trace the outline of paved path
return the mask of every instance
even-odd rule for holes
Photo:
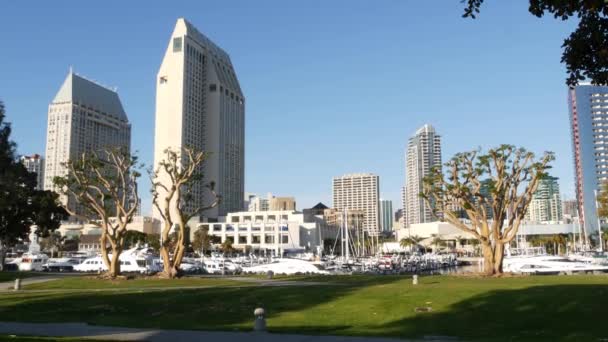
[[[240,332],[220,332],[185,330],[167,330],[145,329],[126,328],[88,325],[84,323],[32,323],[0,322],[0,334],[63,337],[74,337],[86,339],[129,341],[171,342],[182,341],[244,342],[310,342],[314,341],[325,342],[344,342],[348,341],[359,342],[404,342],[405,340],[382,338],[373,338],[338,336],[319,336]],[[432,338],[423,341],[441,341]]]
[[[34,277],[21,279],[21,286],[38,283],[41,283],[56,280],[58,279],[58,277],[52,276],[43,276],[39,277]],[[14,280],[12,281],[4,282],[0,282],[0,291],[6,291],[10,290],[12,291],[14,287],[15,282]]]

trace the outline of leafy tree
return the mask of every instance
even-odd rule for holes
[[[139,243],[143,244],[148,242],[147,241],[148,237],[145,233],[139,231],[133,230],[127,230],[124,235],[123,242],[123,248],[126,249],[134,247]]]
[[[55,254],[61,251],[63,243],[65,239],[59,232],[53,232],[47,237],[41,239],[39,243],[42,251],[49,252],[51,253],[51,258],[53,258]]]
[[[555,19],[567,20],[574,17],[579,21],[577,29],[569,37],[564,40],[561,62],[566,64],[568,74],[567,84],[573,86],[587,78],[597,84],[608,84],[608,2],[604,0],[530,0],[529,12],[539,18],[545,15],[553,15]],[[463,17],[475,18],[480,11],[483,0],[466,0],[466,6]]]
[[[193,192],[195,185],[202,181],[203,176],[201,170],[204,162],[210,154],[187,147],[179,151],[168,149],[164,150],[164,159],[159,162],[157,169],[151,172],[153,205],[161,215],[164,225],[161,233],[162,241],[160,248],[160,253],[163,260],[164,269],[161,276],[168,278],[176,278],[179,274],[179,268],[186,250],[187,234],[187,224],[190,219],[201,214],[206,210],[213,208],[220,203],[221,197],[214,190],[215,184],[211,182],[204,185],[214,198],[211,203],[194,208],[188,205],[192,201],[194,196]],[[170,231],[175,228],[175,238],[171,240]]]
[[[232,240],[228,238],[221,244],[220,249],[223,253],[228,254],[232,253],[234,251],[233,244]]]
[[[120,265],[119,258],[125,243],[124,239],[127,232],[127,225],[132,219],[136,212],[137,206],[133,204],[133,199],[138,198],[137,181],[141,174],[135,170],[138,166],[138,158],[122,148],[105,148],[98,152],[94,151],[82,154],[78,159],[70,160],[64,165],[68,171],[67,175],[60,177],[55,177],[54,182],[59,191],[65,195],[73,198],[85,209],[83,213],[76,212],[73,208],[65,208],[70,214],[83,220],[96,225],[101,228],[100,242],[102,259],[108,269],[107,276],[113,279],[120,274]],[[110,245],[112,258],[109,257],[108,244]]]
[[[200,252],[203,254],[205,250],[211,250],[211,238],[208,232],[208,227],[202,227],[195,231],[192,243],[192,247],[195,251]]]
[[[27,171],[23,165],[17,161],[15,151],[15,143],[10,139],[11,127],[5,120],[5,112],[4,105],[0,101],[0,270],[3,270],[6,253],[11,246],[20,241],[27,239],[31,228],[35,226],[34,234],[44,237],[59,227],[62,220],[67,219],[67,214],[59,204],[58,195],[52,192],[36,190],[36,175]]]
[[[160,234],[148,234],[146,241],[149,247],[157,251],[161,250],[160,249]]]
[[[501,274],[505,245],[514,239],[528,209],[529,204],[540,179],[545,177],[549,164],[554,158],[552,153],[547,152],[537,161],[533,153],[510,145],[501,145],[500,147],[489,150],[487,154],[481,154],[477,151],[458,153],[444,166],[447,168],[445,176],[439,168],[433,168],[430,175],[424,179],[423,191],[421,195],[436,217],[440,211],[444,219],[456,227],[475,236],[481,243],[484,260],[484,273],[488,275]],[[448,209],[457,207],[464,208],[469,222],[462,221],[456,212]]]

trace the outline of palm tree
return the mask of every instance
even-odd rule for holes
[[[411,246],[415,243],[409,238],[402,238],[400,241],[400,246],[404,248],[406,248]]]
[[[443,240],[436,234],[431,235],[433,236],[432,244],[435,246],[435,251],[437,251],[439,246],[443,244]]]

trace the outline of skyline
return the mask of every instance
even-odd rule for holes
[[[425,22],[411,17],[413,23],[398,20],[410,6],[392,2],[381,9],[359,1],[326,4],[324,13],[316,13],[314,6],[254,6],[259,13],[271,9],[255,27],[267,36],[243,30],[252,19],[242,17],[252,5],[243,2],[236,12],[243,21],[238,31],[222,20],[231,15],[231,9],[217,4],[205,4],[212,14],[183,14],[194,25],[229,52],[247,97],[245,191],[261,194],[269,192],[296,197],[301,209],[323,202],[331,206],[331,178],[348,173],[374,173],[381,177],[380,197],[399,203],[404,177],[404,151],[408,138],[425,122],[434,125],[443,137],[444,161],[457,152],[507,143],[523,146],[539,154],[546,149],[557,153],[552,175],[559,177],[564,197],[574,198],[572,154],[569,140],[566,75],[559,62],[561,42],[573,25],[548,18],[540,20],[529,16],[524,1],[513,4],[488,4],[480,18],[474,21],[460,18],[463,5],[459,2],[441,9]],[[116,87],[133,126],[133,146],[147,166],[152,165],[155,76],[178,12],[198,5],[192,4],[162,12],[162,20],[142,21],[135,29],[141,39],[132,41],[119,33],[137,7],[128,4],[112,23],[120,28],[110,31],[101,14],[95,23],[74,34],[69,42],[57,34],[61,19],[44,32],[25,31],[22,39],[57,36],[44,45],[24,51],[7,29],[19,15],[12,15],[0,25],[4,40],[16,43],[17,47],[0,56],[0,66],[4,82],[0,81],[0,95],[5,103],[20,155],[43,154],[47,107],[71,64],[78,73]],[[431,32],[420,32],[422,39],[411,41],[421,54],[407,55],[410,35],[397,35],[412,28],[432,29],[437,20],[449,22]],[[470,49],[493,61],[477,64],[478,69],[463,73],[457,61],[471,60]],[[150,214],[148,184],[141,180],[142,213]],[[452,49],[437,59],[435,44],[424,45],[425,39],[437,40]],[[44,51],[48,62],[42,65],[27,64],[33,52]],[[303,32],[305,23],[305,19],[316,18],[319,30]],[[65,51],[74,42],[82,49],[75,56]],[[31,9],[33,16],[45,14],[44,4]],[[69,17],[71,8],[46,9]],[[22,4],[8,4],[9,10],[20,11],[28,6]],[[511,124],[505,115],[514,113],[519,125]],[[494,33],[507,39],[494,46]],[[489,46],[482,50],[468,39],[480,39],[477,43]],[[278,21],[287,30],[271,30]],[[483,119],[489,117],[496,121],[495,129]],[[419,12],[429,11],[429,6],[417,5]],[[285,164],[297,172],[281,172]],[[351,17],[335,18],[345,10]],[[120,6],[114,2],[101,12]],[[526,74],[529,78],[523,83],[517,78]],[[63,51],[61,58],[53,55],[53,51]],[[34,78],[41,87],[30,87]],[[358,50],[362,41],[367,52]],[[538,59],[521,58],[525,53]],[[33,77],[22,77],[26,69]],[[404,42],[392,45],[399,36]],[[500,50],[514,43],[512,50]],[[495,81],[486,75],[496,75]],[[111,54],[107,50],[123,52]]]

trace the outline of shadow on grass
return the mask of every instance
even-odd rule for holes
[[[55,293],[29,293],[25,292],[4,298],[5,302],[0,304],[0,321],[39,322],[83,322],[100,325],[146,328],[220,330],[252,330],[254,317],[253,312],[256,307],[265,307],[269,320],[287,312],[305,311],[314,306],[334,301],[366,287],[381,284],[388,284],[404,279],[404,277],[357,277],[347,282],[330,285],[271,287],[219,287],[200,289],[183,289],[159,291],[131,291],[127,293],[97,292]],[[331,334],[349,327],[339,323],[322,327],[305,327],[305,322],[300,323],[304,326],[282,328],[281,332],[301,332],[313,334]]]
[[[447,309],[440,312],[420,313],[414,316],[391,322],[383,327],[383,335],[417,337],[428,335],[456,336],[466,340],[503,341],[537,341],[541,340],[568,341],[591,341],[606,340],[608,332],[603,321],[608,314],[608,286],[596,285],[554,285],[550,286],[536,286],[524,289],[510,290],[497,290],[478,295],[454,304]]]

